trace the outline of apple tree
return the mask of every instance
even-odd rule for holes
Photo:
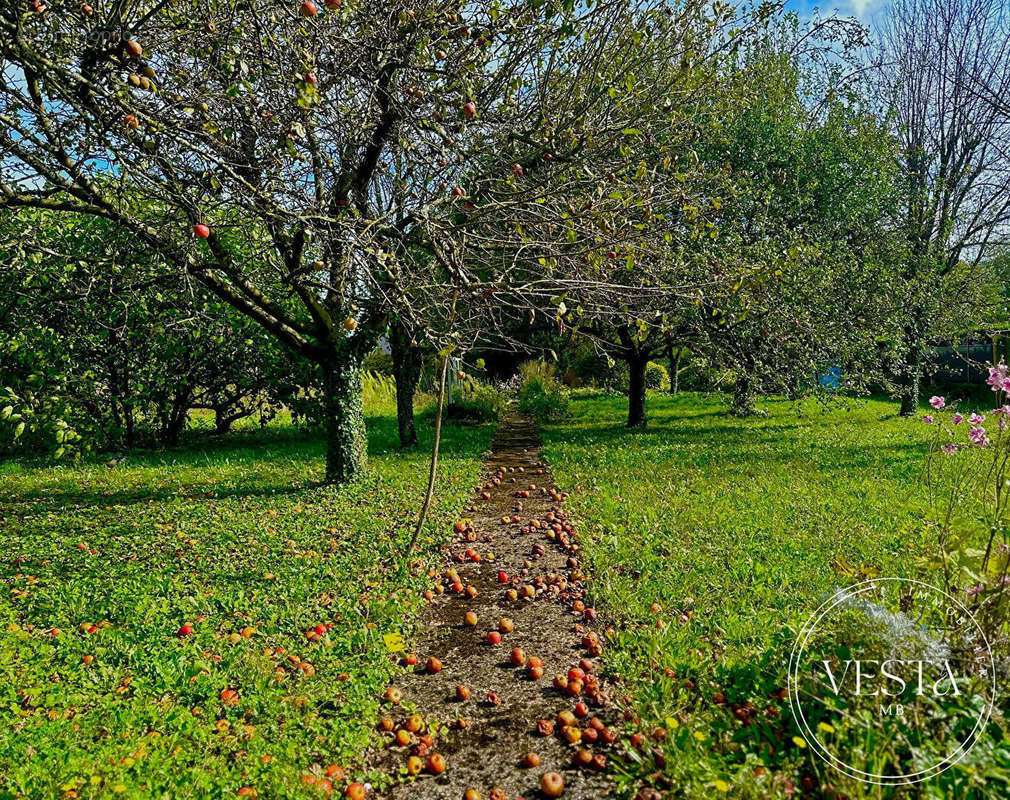
[[[371,350],[391,310],[422,322],[435,319],[439,336],[452,338],[444,322],[476,318],[472,300],[493,306],[499,288],[472,289],[478,281],[502,286],[517,255],[548,261],[567,257],[553,239],[559,231],[578,240],[599,231],[596,210],[565,226],[554,216],[566,176],[587,168],[593,181],[597,138],[612,141],[629,128],[628,73],[646,33],[638,30],[645,14],[663,18],[662,3],[652,10],[605,2],[591,4],[490,0],[396,4],[374,1],[192,0],[81,4],[56,0],[50,3],[6,3],[0,11],[0,165],[0,205],[89,214],[116,223],[144,244],[175,273],[199,284],[253,320],[320,370],[327,431],[327,478],[348,479],[364,466],[365,443],[359,391],[361,359]],[[593,78],[582,91],[570,91],[582,76]],[[538,290],[546,294],[552,277],[545,274]]]
[[[292,389],[298,357],[287,352],[265,329],[196,284],[188,285],[183,276],[166,269],[142,244],[110,220],[82,215],[67,216],[47,211],[24,209],[0,213],[0,258],[6,267],[0,274],[0,384],[24,425],[17,444],[63,454],[84,448],[131,448],[153,443],[176,445],[193,408],[213,410],[217,432],[223,432],[237,419],[257,413],[268,419]],[[73,430],[74,448],[65,440]]]

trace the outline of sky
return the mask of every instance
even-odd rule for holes
[[[865,22],[869,22],[873,15],[886,7],[888,0],[786,0],[785,9],[798,12],[801,17],[809,15],[815,7],[819,9],[823,16],[829,16],[833,12],[846,16],[854,16]]]

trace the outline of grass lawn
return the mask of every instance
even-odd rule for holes
[[[381,635],[399,630],[417,602],[421,582],[399,571],[426,479],[431,427],[421,423],[422,447],[408,454],[397,451],[395,418],[385,415],[369,419],[370,470],[367,477],[337,490],[312,483],[322,478],[323,444],[283,426],[243,433],[180,451],[134,456],[115,468],[100,462],[74,467],[7,462],[0,471],[0,797],[230,797],[247,784],[266,797],[319,796],[318,789],[302,785],[302,774],[331,764],[352,766],[359,762],[382,689],[393,667]],[[426,558],[473,488],[493,429],[447,427],[444,432],[438,502],[429,523]],[[318,643],[307,641],[305,631],[326,622],[333,625]],[[193,626],[191,636],[176,635],[185,622]]]
[[[827,595],[855,581],[834,566],[837,561],[878,569],[883,576],[907,576],[926,546],[924,493],[919,480],[929,428],[919,421],[895,418],[896,404],[868,400],[829,410],[812,403],[800,406],[784,401],[762,403],[768,414],[741,420],[725,414],[725,402],[691,394],[674,397],[656,394],[649,397],[649,428],[635,433],[624,428],[625,398],[583,395],[572,399],[572,418],[545,428],[546,457],[561,484],[572,490],[571,507],[583,524],[587,558],[597,576],[595,597],[615,618],[620,641],[610,652],[609,665],[628,682],[643,729],[666,728],[659,759],[647,754],[624,765],[630,774],[661,773],[685,796],[786,797],[802,775],[821,786],[837,778],[791,741],[788,704],[741,724],[729,707],[750,701],[763,712],[773,691],[784,686],[793,635],[786,628],[799,626]],[[994,759],[980,743],[963,765],[915,790],[940,797],[972,797],[973,769],[981,770]],[[849,782],[843,786],[848,795],[888,796],[888,790]],[[712,701],[720,691],[727,697],[725,707]]]

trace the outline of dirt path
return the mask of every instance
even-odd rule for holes
[[[584,580],[578,565],[579,547],[564,514],[562,500],[541,460],[535,425],[525,418],[506,419],[497,433],[486,466],[487,482],[465,513],[470,525],[455,532],[442,573],[432,581],[438,588],[412,642],[419,664],[395,684],[402,693],[400,706],[387,705],[383,747],[373,753],[372,766],[392,775],[400,774],[412,754],[424,765],[420,775],[386,791],[382,797],[462,800],[471,788],[485,800],[545,797],[540,788],[543,773],[560,772],[566,786],[561,796],[570,800],[609,797],[606,773],[616,731],[610,706],[614,688],[595,676],[599,644],[605,638],[593,610],[583,610]],[[516,646],[543,663],[543,677],[530,676],[529,666],[514,666],[509,657]],[[555,687],[554,676],[581,668],[588,674],[578,695],[576,681],[567,690]],[[433,752],[442,755],[448,764],[443,774],[436,776],[427,761]],[[408,716],[421,715],[423,728],[411,732]],[[502,629],[500,645],[489,644],[488,633]],[[539,766],[524,766],[528,752],[539,756]],[[566,711],[574,715],[567,729],[557,714]],[[595,764],[577,766],[579,757],[598,757]],[[401,747],[394,738],[402,728],[409,743]],[[536,730],[540,720],[548,720],[554,732]],[[469,689],[469,699],[456,699],[459,685]],[[440,661],[441,671],[429,672],[429,658]],[[464,621],[469,610],[477,616],[475,626]],[[432,746],[422,738],[435,727]]]

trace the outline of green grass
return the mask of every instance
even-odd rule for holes
[[[136,455],[114,468],[97,461],[76,467],[17,461],[0,466],[0,797],[231,797],[243,786],[255,787],[261,797],[320,796],[301,782],[304,773],[328,764],[359,766],[381,691],[395,667],[381,636],[403,629],[423,582],[401,567],[425,482],[431,428],[420,424],[421,448],[404,454],[397,449],[395,419],[387,415],[369,418],[370,468],[366,477],[340,488],[322,486],[322,442],[282,425],[213,440],[204,437],[182,450]],[[448,428],[444,429],[438,498],[421,555],[427,560],[475,483],[492,428]],[[334,625],[321,642],[309,643],[303,632],[326,621]],[[288,654],[312,663],[314,675],[293,667]],[[238,691],[238,704],[229,707],[219,697],[228,687]],[[184,621],[196,628],[188,639],[175,636]],[[251,638],[228,638],[248,626],[256,630]],[[264,655],[264,648],[285,648],[285,653]],[[81,626],[99,626],[89,635]]]
[[[573,399],[571,419],[545,428],[546,457],[561,484],[572,492],[571,508],[583,524],[587,559],[596,577],[594,596],[621,631],[608,657],[609,666],[627,681],[643,731],[666,727],[665,764],[647,755],[623,767],[634,778],[660,775],[684,797],[709,797],[728,790],[735,797],[788,796],[787,781],[841,784],[792,742],[788,706],[776,716],[743,727],[729,711],[710,702],[715,692],[724,691],[728,703],[751,701],[764,710],[774,689],[785,685],[792,634],[824,598],[854,580],[833,566],[837,559],[890,576],[908,576],[929,543],[923,522],[927,511],[920,476],[929,428],[918,421],[896,418],[894,402],[864,401],[826,410],[813,402],[799,406],[783,401],[762,403],[766,414],[742,420],[725,414],[726,403],[698,395],[649,397],[649,428],[635,433],[624,428],[625,398],[586,394]],[[976,784],[967,770],[957,766],[932,785],[937,797],[961,797]],[[849,795],[890,796],[871,786],[843,784]],[[979,746],[970,769],[983,769],[987,757]]]

